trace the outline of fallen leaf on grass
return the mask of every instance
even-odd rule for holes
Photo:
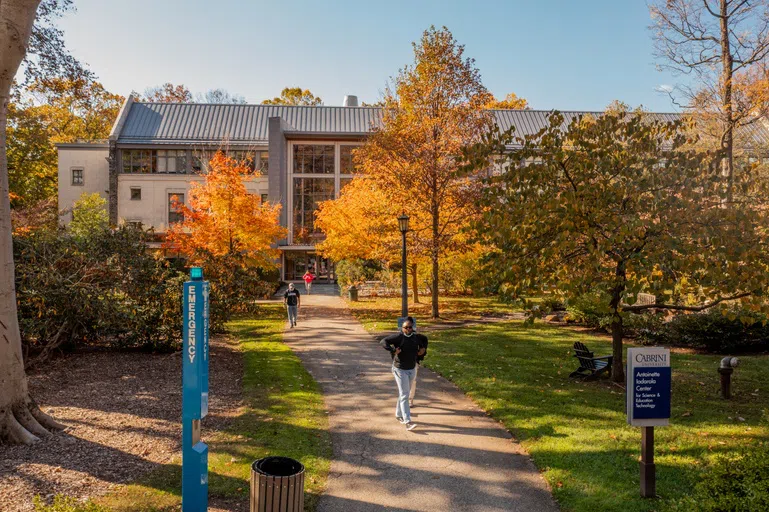
[[[692,415],[693,414],[689,411],[687,411],[683,413],[682,412],[681,417],[688,417]]]

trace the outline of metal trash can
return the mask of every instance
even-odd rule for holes
[[[305,468],[301,463],[291,458],[276,456],[261,458],[254,462],[251,467],[250,512],[304,512],[304,486]]]
[[[353,285],[348,288],[349,300],[352,301],[358,301],[358,291],[357,286]]]

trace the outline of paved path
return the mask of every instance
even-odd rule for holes
[[[390,368],[390,357],[349,313],[340,297],[318,294],[303,297],[297,328],[286,330],[285,339],[323,389],[328,410],[334,453],[327,490],[320,501],[318,512],[419,511],[442,512],[510,511],[531,512],[558,510],[544,481],[527,456],[506,430],[489,418],[451,383],[424,368],[420,371],[413,420],[419,426],[409,433],[394,417],[396,387]]]

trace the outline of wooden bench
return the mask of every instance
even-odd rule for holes
[[[612,355],[600,356],[596,357],[582,342],[575,342],[574,347],[575,355],[579,362],[580,367],[569,375],[570,378],[584,378],[587,380],[597,379],[606,371],[610,376],[613,357]]]

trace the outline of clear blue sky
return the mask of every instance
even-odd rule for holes
[[[608,0],[406,1],[328,0],[324,2],[300,0],[266,2],[254,0],[132,0],[128,2],[97,0],[74,0],[78,10],[61,21],[71,53],[87,63],[109,90],[124,95],[166,82],[183,83],[195,93],[218,87],[243,96],[252,104],[277,95],[284,86],[301,86],[322,97],[326,105],[340,105],[345,94],[357,94],[361,101],[376,102],[389,77],[414,60],[411,45],[429,25],[447,26],[481,71],[484,84],[499,98],[511,91],[527,99],[535,109],[600,110],[615,99],[656,111],[675,111],[667,96],[656,91],[656,87],[676,83],[671,75],[655,70],[648,9],[644,0]]]

